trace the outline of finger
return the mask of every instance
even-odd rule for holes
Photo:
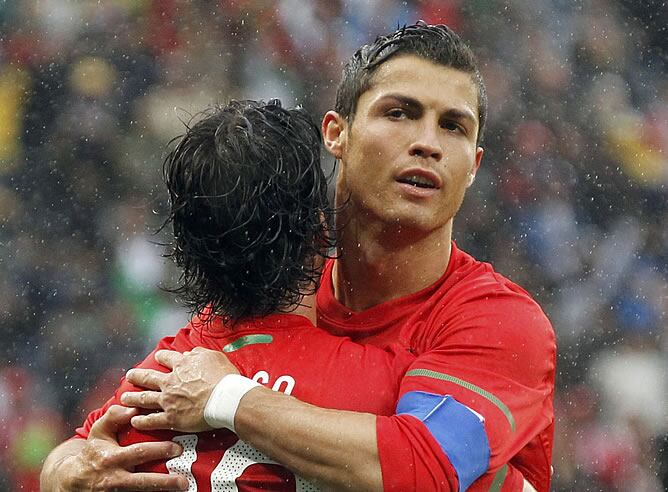
[[[128,472],[119,476],[118,482],[115,486],[115,489],[133,491],[152,491],[175,490],[188,490],[189,486],[188,480],[184,477],[179,475],[169,475],[161,473],[132,473]]]
[[[121,403],[129,407],[137,407],[145,409],[162,409],[160,402],[161,392],[153,391],[139,391],[137,392],[126,392],[121,395]]]
[[[171,430],[173,427],[165,412],[157,412],[146,415],[138,415],[132,418],[130,423],[135,429],[142,430]]]
[[[117,456],[116,463],[125,468],[130,468],[152,461],[164,461],[178,456],[182,454],[183,450],[177,443],[170,441],[165,441],[161,442],[145,442],[133,444],[121,448],[116,452]]]
[[[162,365],[172,369],[177,362],[180,361],[183,356],[180,352],[169,350],[164,350],[164,349],[156,352],[154,356],[155,360]]]
[[[92,426],[89,433],[89,438],[95,438],[116,441],[116,434],[121,427],[128,424],[133,416],[137,414],[136,408],[128,408],[118,405],[112,405]]]
[[[149,389],[160,390],[162,382],[168,377],[165,373],[150,369],[142,369],[136,368],[130,370],[126,375],[126,380],[137,386]]]

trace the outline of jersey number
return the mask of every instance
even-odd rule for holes
[[[221,460],[212,472],[210,478],[210,487],[212,492],[237,492],[236,479],[242,476],[245,470],[252,465],[257,463],[270,464],[278,464],[259,451],[242,441],[238,441],[226,450]],[[191,469],[197,458],[196,446],[198,441],[198,435],[188,435],[176,436],[173,440],[181,445],[184,451],[180,456],[168,461],[166,465],[170,474],[178,474],[184,476],[189,482],[188,492],[197,492],[198,488],[195,478],[192,473]],[[295,476],[295,492],[318,492],[320,488],[298,476]]]
[[[236,479],[240,477],[247,468],[256,463],[273,464],[277,463],[245,442],[239,441],[226,450],[221,460],[213,470],[210,477],[211,492],[237,492]],[[189,492],[194,492],[198,490],[196,480],[192,473],[192,466],[197,460],[197,448],[198,436],[194,434],[177,436],[172,439],[183,447],[183,453],[179,456],[168,461],[166,465],[170,474],[178,474],[184,476],[189,482]],[[289,395],[294,388],[295,380],[291,376],[285,375],[278,378],[272,386],[273,391],[281,391]],[[319,488],[299,476],[295,476],[296,492],[317,492]],[[252,379],[264,385],[269,384],[269,374],[265,371],[259,371]]]

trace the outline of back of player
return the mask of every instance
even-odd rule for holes
[[[162,340],[156,348],[185,352],[199,346],[225,352],[241,374],[306,402],[334,409],[363,411],[379,415],[392,415],[397,397],[399,379],[414,357],[409,352],[360,346],[345,338],[334,337],[314,327],[314,309],[308,309],[319,280],[323,261],[333,244],[330,226],[333,213],[328,204],[326,178],[320,166],[320,132],[303,109],[285,109],[276,101],[264,104],[249,101],[235,102],[205,112],[200,120],[193,124],[165,160],[164,175],[170,197],[170,217],[175,239],[171,255],[182,271],[180,286],[174,290],[195,313],[203,313],[175,336]],[[146,463],[141,470],[183,474],[188,478],[192,490],[314,490],[313,485],[293,475],[224,429],[194,434],[166,432],[141,432],[129,427],[119,434],[120,444],[174,439],[184,447],[184,454],[167,462]],[[85,438],[93,423],[113,404],[119,403],[122,392],[139,390],[124,380],[115,394],[104,407],[92,413],[76,434]],[[169,371],[154,360],[152,352],[138,367]]]
[[[167,349],[185,352],[197,346],[224,351],[242,374],[278,391],[294,396],[303,401],[327,408],[366,412],[378,415],[390,415],[394,413],[401,377],[415,357],[405,351],[381,350],[375,347],[359,345],[344,337],[335,337],[315,327],[305,317],[289,314],[276,314],[249,323],[239,322],[233,331],[224,327],[219,319],[205,327],[196,320],[178,333],[176,337],[163,339],[155,350]],[[183,455],[168,461],[149,463],[137,468],[137,471],[178,473],[188,477],[192,490],[204,491],[213,490],[272,491],[316,490],[313,485],[298,477],[237,438],[231,431],[224,429],[193,434],[186,434],[167,431],[142,432],[130,427],[119,434],[120,445],[127,445],[139,442],[173,440],[185,447]],[[102,413],[112,404],[117,404],[122,393],[139,389],[124,380],[113,398],[97,413]],[[156,362],[151,354],[137,367],[166,370]],[[93,415],[80,432],[83,437],[95,420]]]

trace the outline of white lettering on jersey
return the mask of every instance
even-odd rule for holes
[[[278,464],[259,451],[242,441],[238,441],[235,445],[227,449],[221,461],[211,475],[211,488],[212,492],[237,492],[236,478],[239,478],[248,467],[256,463],[273,464]],[[315,492],[319,490],[316,486],[300,477],[295,476],[296,484],[296,492]]]
[[[252,465],[257,463],[272,464],[278,464],[262,453],[243,441],[237,441],[234,445],[226,450],[221,460],[210,475],[210,484],[212,492],[237,492],[236,479],[242,476],[245,470]],[[192,466],[197,460],[197,453],[196,448],[198,441],[198,436],[194,434],[177,436],[172,439],[183,447],[183,453],[179,456],[168,461],[166,465],[170,474],[177,474],[186,477],[189,483],[188,492],[198,492],[197,484],[192,471]],[[287,375],[281,375],[274,383],[271,389],[290,395],[294,388],[295,382],[294,377]],[[295,475],[296,492],[318,492],[320,488],[300,477]],[[267,371],[258,371],[251,379],[264,385],[270,384],[270,377]]]
[[[279,377],[273,385],[272,390],[279,392],[281,391],[281,385],[285,382],[285,388],[282,392],[287,395],[290,395],[295,385],[295,379],[288,375],[284,375]]]
[[[295,383],[295,379],[291,376],[287,375],[279,376],[272,386],[272,390],[290,395],[294,389]],[[251,379],[263,385],[268,385],[271,379],[269,374],[267,371],[261,370],[256,373]],[[285,383],[285,388],[283,391],[280,387]]]
[[[198,436],[193,434],[176,436],[172,440],[183,446],[183,453],[180,455],[166,462],[166,466],[169,473],[184,476],[188,481],[189,485],[188,492],[197,492],[197,484],[192,473],[192,465],[197,459],[196,447],[198,440]]]

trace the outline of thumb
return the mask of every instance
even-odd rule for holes
[[[93,438],[117,441],[116,435],[119,429],[125,425],[129,425],[131,418],[137,414],[138,410],[135,408],[130,408],[117,405],[112,405],[102,417],[101,417],[93,424],[89,433],[89,438]]]

